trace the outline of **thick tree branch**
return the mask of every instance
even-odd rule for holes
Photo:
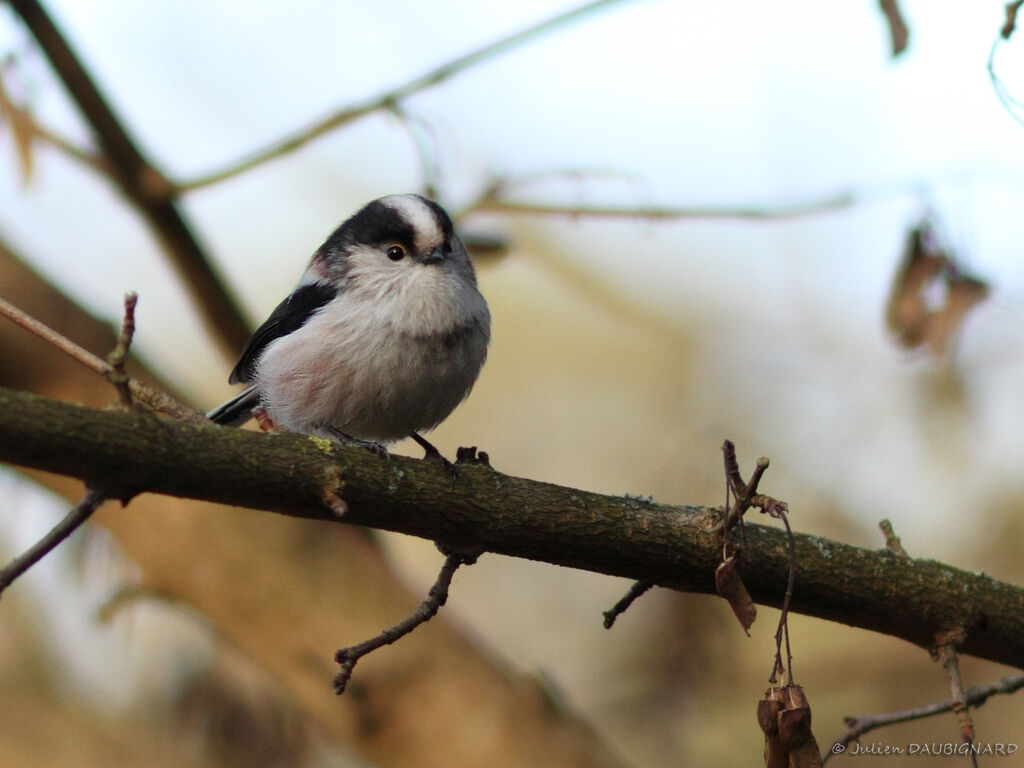
[[[713,594],[715,568],[721,556],[717,509],[663,506],[628,498],[612,497],[503,475],[485,466],[462,466],[456,481],[433,464],[397,457],[385,462],[367,452],[293,434],[265,434],[174,421],[139,412],[101,411],[0,388],[0,460],[80,478],[118,499],[149,492],[214,501],[338,523],[336,498],[343,498],[348,510],[341,521],[421,536],[458,550],[483,550],[636,579],[656,578],[662,587]],[[968,573],[937,562],[902,557],[796,533],[795,550],[800,569],[792,605],[793,611],[893,635],[932,650],[937,634],[958,626],[966,631],[959,651],[1024,669],[1024,590],[980,574]],[[789,563],[785,534],[776,529],[749,523],[740,570],[752,596],[758,603],[780,606],[785,592]]]

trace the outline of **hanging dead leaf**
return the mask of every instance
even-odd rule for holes
[[[739,574],[738,569],[737,557],[735,555],[728,558],[717,567],[715,573],[716,590],[727,601],[747,635],[749,636],[749,630],[756,618],[757,613],[756,606]]]
[[[880,8],[885,18],[889,28],[892,53],[892,57],[896,58],[906,50],[909,39],[909,31],[896,0],[880,0]]]
[[[780,738],[790,757],[790,768],[820,768],[822,764],[821,754],[811,729],[811,712],[807,698],[801,686],[790,683],[784,690],[784,709],[779,714],[779,730]]]
[[[808,701],[801,685],[789,684],[783,687],[770,687],[758,705],[757,717],[759,725],[765,734],[765,757],[767,768],[821,768],[822,761],[819,749],[811,731],[811,714]]]
[[[764,698],[758,702],[757,715],[758,723],[765,735],[765,760],[767,768],[788,768],[789,761],[787,751],[784,746],[779,732],[778,717],[783,709],[780,688],[769,688]]]
[[[911,231],[900,268],[894,278],[887,309],[886,317],[888,326],[903,346],[913,348],[922,343],[929,310],[926,298],[929,288],[939,276],[947,262],[944,256],[931,254],[926,250],[925,241],[928,234],[923,228],[917,227]]]
[[[936,357],[944,354],[957,331],[962,324],[968,311],[988,297],[989,289],[985,282],[969,276],[960,276],[950,279],[947,285],[946,301],[942,310],[930,314],[926,326],[924,340]]]
[[[5,88],[2,73],[0,73],[0,123],[4,123],[10,128],[17,154],[23,182],[26,186],[31,181],[33,170],[33,148],[32,143],[36,133],[35,123],[30,113],[11,99]]]
[[[911,230],[901,264],[894,277],[886,312],[887,324],[901,346],[910,349],[926,345],[934,355],[940,356],[945,353],[968,311],[988,296],[988,286],[984,281],[964,273],[951,256],[936,245],[935,235],[926,223]]]

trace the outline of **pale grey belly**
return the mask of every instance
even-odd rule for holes
[[[283,344],[266,352],[278,357],[278,364],[262,367],[259,383],[262,401],[270,416],[284,429],[331,437],[331,428],[361,439],[390,442],[436,426],[467,396],[486,357],[487,335],[469,327],[459,333],[418,337],[393,333],[379,334],[371,346],[362,349],[340,348],[334,355],[312,354],[307,346]]]

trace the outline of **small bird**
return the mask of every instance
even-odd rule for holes
[[[454,231],[450,217],[437,203],[413,193],[376,198],[341,224],[317,250],[297,287],[250,337],[228,382],[250,384],[244,391],[206,415],[217,424],[241,425],[260,407],[275,427],[364,446],[386,457],[384,444],[410,437],[423,446],[427,458],[449,464],[419,433],[437,426],[468,396],[485,360],[490,339],[490,314],[466,249]]]

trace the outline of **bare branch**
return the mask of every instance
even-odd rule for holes
[[[439,84],[469,68],[601,9],[622,0],[594,0],[451,60],[385,93],[356,104],[342,108],[304,128],[300,129],[237,161],[199,178],[177,184],[177,191],[185,192],[218,183],[252,169],[257,166],[295,151],[315,139],[379,110],[386,109],[413,94]]]
[[[882,714],[849,716],[844,719],[849,730],[833,743],[842,746],[842,750],[829,750],[825,756],[826,762],[832,754],[840,754],[850,744],[869,732],[882,727],[926,718],[952,711],[958,702],[958,698],[907,710]],[[1024,688],[1024,674],[1009,676],[989,685],[973,687],[964,692],[963,701],[968,706],[978,708],[994,695],[1014,693]]]
[[[699,220],[772,220],[796,218],[826,213],[853,206],[858,202],[858,197],[851,193],[843,193],[813,201],[785,206],[719,206],[680,207],[664,206],[602,206],[535,203],[516,201],[503,197],[494,187],[460,212],[459,217],[472,213],[493,213],[511,215],[520,215],[627,219],[672,220],[690,219]]]
[[[107,498],[102,491],[89,489],[79,504],[74,508],[48,533],[27,551],[13,560],[0,571],[0,595],[15,580],[43,558],[82,525]]]
[[[384,462],[367,451],[287,433],[260,433],[171,420],[136,410],[101,411],[0,388],[0,461],[81,478],[118,499],[149,492],[213,501],[342,524],[366,525],[444,542],[451,551],[489,551],[634,579],[658,579],[660,587],[715,594],[714,571],[721,557],[720,509],[658,505],[633,498],[613,497],[503,475],[484,465],[462,465],[457,481],[435,464],[395,456]],[[1024,669],[1024,589],[932,561],[905,558],[796,533],[792,544],[801,573],[800,588],[793,593],[791,611],[882,632],[930,649],[939,633],[961,625],[967,633],[959,651]],[[785,532],[748,522],[741,569],[754,601],[781,607],[791,567]],[[347,513],[339,519],[331,502],[337,496],[347,503]]]
[[[450,585],[455,572],[460,566],[474,563],[477,558],[457,553],[451,553],[446,556],[445,561],[434,584],[430,589],[427,599],[420,605],[414,613],[398,624],[384,630],[376,636],[357,645],[338,650],[335,654],[335,660],[341,667],[333,682],[335,693],[339,695],[344,692],[351,678],[356,663],[364,656],[404,637],[435,616],[439,610],[447,601]]]
[[[0,316],[7,318],[22,328],[34,334],[94,372],[109,379],[116,374],[115,367],[108,362],[103,360],[8,302],[0,297]],[[166,393],[152,388],[134,379],[128,378],[126,382],[130,395],[154,411],[192,422],[206,422],[205,417],[184,405]],[[122,341],[126,330],[122,328]]]
[[[974,741],[975,735],[974,728],[962,682],[957,647],[963,642],[964,636],[963,629],[955,628],[941,634],[938,639],[937,646],[934,655],[942,665],[947,675],[951,692],[952,710],[957,718],[963,742],[969,746]],[[976,756],[972,751],[970,755],[973,767],[977,768],[977,761]]]

